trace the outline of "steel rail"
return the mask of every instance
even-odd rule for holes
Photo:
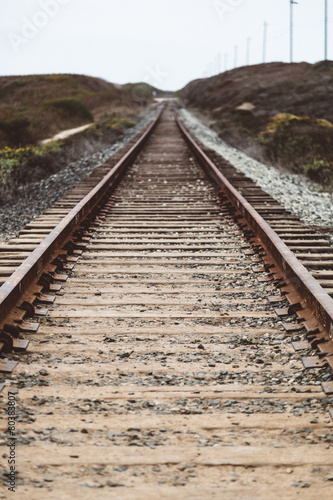
[[[295,287],[302,298],[314,313],[316,317],[327,331],[330,337],[333,339],[333,302],[331,298],[319,284],[315,279],[263,218],[239,192],[232,185],[203,151],[188,132],[180,120],[178,112],[174,110],[176,122],[184,138],[197,159],[209,176],[225,193],[233,204],[239,211],[253,229],[255,233],[260,239],[263,245],[272,256],[282,270],[287,280]]]
[[[98,204],[109,190],[118,180],[126,168],[137,156],[143,147],[162,116],[165,106],[163,106],[155,119],[142,136],[111,170],[61,221],[45,238],[38,246],[20,266],[0,288],[0,326],[9,313],[27,291],[31,285],[42,273],[44,268],[53,261],[60,250],[67,242],[78,225],[83,222],[86,218]]]

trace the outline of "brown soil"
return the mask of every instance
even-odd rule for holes
[[[315,119],[323,119],[333,122],[333,61],[323,61],[316,64],[300,63],[296,64],[272,63],[238,68],[207,79],[196,80],[188,84],[179,94],[185,105],[204,114],[221,137],[232,145],[263,161],[267,161],[274,165],[281,165],[297,172],[307,171],[311,177],[327,186],[333,175],[333,159],[332,152],[333,128],[320,123]],[[284,119],[272,134],[269,127],[278,114],[296,115],[297,120]],[[318,166],[317,160],[323,163]]]
[[[245,102],[251,102],[255,107],[253,114],[257,117],[269,117],[279,113],[291,113],[301,116],[310,116],[333,121],[333,108],[331,104],[333,100],[333,61],[324,61],[313,65],[306,63],[293,64],[277,63],[264,64],[239,68],[226,72],[208,79],[197,80],[190,83],[181,91],[186,104],[207,111],[217,114],[230,113]]]
[[[106,205],[98,227],[36,333],[32,335],[28,352],[20,358],[19,366],[6,382],[11,391],[16,388],[18,470],[16,499],[81,499],[150,500],[174,498],[178,500],[249,499],[330,499],[332,491],[331,425],[327,411],[329,402],[317,384],[317,375],[303,370],[300,355],[293,352],[280,321],[265,298],[276,291],[269,285],[260,284],[252,270],[253,260],[240,249],[244,241],[238,227],[187,149],[169,113],[161,122],[148,143]],[[78,200],[73,190],[55,207],[33,222],[28,237],[20,236],[21,244],[35,244],[44,228],[55,222],[64,206]],[[4,439],[8,423],[3,411],[0,420],[0,438]]]
[[[10,145],[14,146],[35,143],[40,140],[50,137],[64,130],[81,126],[91,122],[116,115],[127,116],[134,113],[153,98],[152,94],[153,88],[147,84],[115,85],[99,78],[88,77],[83,75],[55,74],[53,75],[40,75],[0,77],[0,146]]]

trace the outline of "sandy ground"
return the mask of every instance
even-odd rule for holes
[[[95,123],[90,123],[88,124],[74,128],[65,130],[55,135],[51,138],[46,139],[40,142],[40,144],[46,144],[50,142],[58,140],[65,139],[77,133],[81,132],[85,130],[94,124]]]

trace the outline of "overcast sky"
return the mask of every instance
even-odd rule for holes
[[[174,90],[182,88],[189,81],[226,68],[231,69],[235,64],[235,46],[238,46],[237,66],[245,65],[248,42],[250,50],[250,64],[262,63],[264,22],[268,22],[267,39],[267,61],[289,61],[289,26],[290,0],[0,0],[0,31],[1,43],[0,75],[40,74],[45,73],[77,73],[100,77],[116,83],[146,81],[160,88]],[[313,62],[324,59],[324,10],[325,0],[298,0],[298,4],[294,6],[294,60]],[[329,31],[328,58],[333,60],[333,0],[328,0],[329,14]]]

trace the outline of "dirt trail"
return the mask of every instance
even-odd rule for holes
[[[40,141],[40,144],[46,144],[51,142],[54,141],[65,139],[77,133],[81,132],[85,130],[91,126],[95,124],[94,123],[91,123],[75,128],[65,130],[59,133],[58,133],[51,138]]]

